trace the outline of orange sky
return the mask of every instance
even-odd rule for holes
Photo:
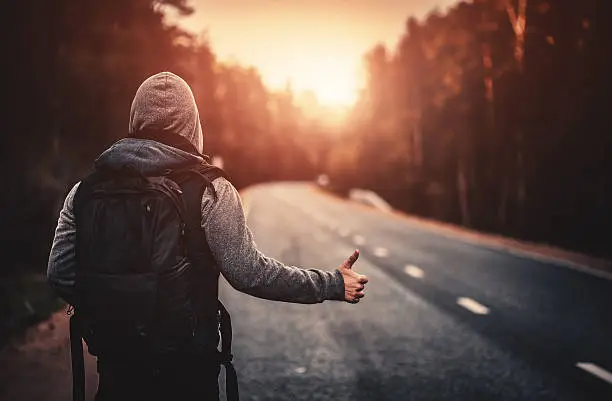
[[[196,33],[206,30],[214,51],[222,61],[234,59],[242,64],[254,65],[260,71],[265,82],[272,88],[282,88],[289,79],[295,91],[313,90],[321,103],[332,106],[351,105],[361,81],[361,55],[379,41],[393,47],[404,29],[406,20],[410,14],[420,18],[436,6],[444,8],[458,0],[190,0],[196,11],[192,16],[180,20],[180,25]]]

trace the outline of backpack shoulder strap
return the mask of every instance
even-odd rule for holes
[[[183,199],[186,211],[186,242],[187,254],[193,261],[214,263],[211,251],[206,240],[205,234],[201,227],[201,205],[203,193],[208,186],[214,191],[213,181],[220,177],[228,178],[224,171],[219,168],[209,165],[201,165],[195,169],[179,173],[184,177],[176,180],[183,192]],[[226,367],[226,394],[228,401],[239,401],[239,392],[236,372],[232,362],[232,329],[230,315],[222,303],[217,298],[212,306],[217,308],[217,315],[221,340],[221,349],[218,353],[219,363]],[[215,299],[217,296],[215,281]]]
[[[74,305],[70,305],[67,314],[70,316],[69,321],[69,336],[71,360],[72,382],[72,397],[73,401],[85,401],[85,377],[84,354],[82,342],[82,323],[77,315]],[[94,185],[101,177],[101,172],[94,170],[81,180],[74,196],[73,205],[75,216],[79,215],[84,202],[90,195]],[[75,218],[75,221],[78,227],[79,220]]]
[[[184,218],[185,226],[186,247],[187,255],[195,262],[211,262],[212,256],[206,240],[205,234],[201,227],[201,207],[203,194],[206,188],[210,188],[214,191],[212,184],[214,180],[220,177],[228,178],[225,172],[219,168],[208,164],[203,164],[189,169],[172,172],[169,176],[181,187],[183,201],[185,208],[185,214]]]
[[[221,301],[218,301],[219,315],[219,328],[221,336],[221,350],[219,354],[220,363],[226,368],[226,397],[228,401],[239,401],[239,391],[237,374],[232,362],[233,358],[232,351],[232,328],[230,315]]]
[[[213,186],[212,187],[212,182],[216,179],[222,177],[229,180],[229,178],[225,172],[225,171],[220,168],[213,166],[209,164],[201,164],[196,170],[199,175],[201,175],[205,182],[207,187],[211,188],[215,197],[216,197],[216,193]]]

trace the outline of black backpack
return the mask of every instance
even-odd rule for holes
[[[219,363],[226,366],[228,399],[238,400],[237,378],[231,360],[231,321],[227,312],[218,299],[218,273],[201,227],[201,202],[203,191],[215,179],[226,174],[221,170],[206,163],[177,171],[168,170],[157,176],[146,176],[130,166],[119,169],[98,168],[80,183],[74,202],[76,230],[76,261],[75,296],[70,326],[73,373],[73,398],[78,401],[84,400],[84,369],[82,339],[86,341],[90,353],[102,358],[121,357],[127,353],[137,358],[141,355],[149,359],[178,352],[200,352],[216,355]],[[221,332],[221,351],[216,350]]]

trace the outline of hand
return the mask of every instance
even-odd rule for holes
[[[369,279],[364,275],[359,274],[353,271],[352,267],[359,257],[359,250],[355,250],[351,256],[340,266],[338,268],[342,275],[344,280],[345,294],[345,301],[351,303],[356,303],[365,296],[364,292],[365,286]]]

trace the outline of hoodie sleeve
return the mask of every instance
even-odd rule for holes
[[[73,294],[76,274],[75,267],[76,263],[75,248],[76,228],[73,207],[74,197],[79,184],[77,183],[68,194],[64,202],[63,207],[60,213],[50,254],[48,263],[47,274],[48,281],[57,294],[66,301],[70,302]]]
[[[344,283],[341,273],[337,270],[332,272],[288,266],[261,253],[257,248],[250,230],[247,226],[240,196],[231,183],[223,178],[219,178],[212,183],[216,192],[215,198],[209,188],[205,191],[202,202],[202,223],[209,246],[222,274],[232,287],[240,291],[256,297],[273,300],[307,304],[323,302],[325,300],[344,300]]]

